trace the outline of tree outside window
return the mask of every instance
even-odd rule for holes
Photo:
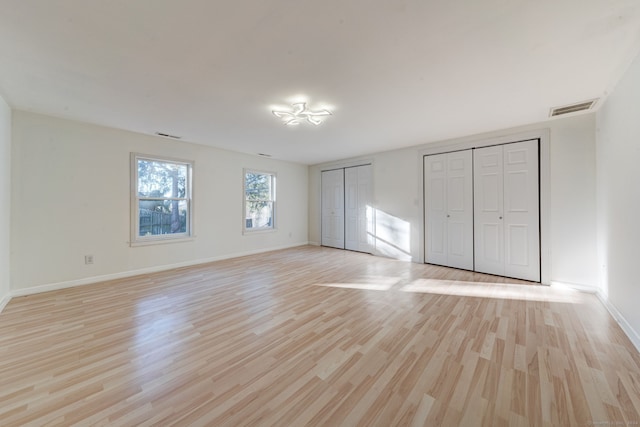
[[[135,193],[133,206],[136,212],[132,215],[134,222],[133,242],[148,241],[188,237],[191,233],[190,215],[191,205],[191,195],[190,197],[192,163],[188,162],[154,158],[139,155],[135,155],[133,165],[134,173]]]
[[[272,173],[245,170],[244,177],[244,191],[245,195],[244,212],[244,231],[275,229],[275,190],[276,176]]]

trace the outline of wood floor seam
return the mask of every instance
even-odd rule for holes
[[[0,312],[0,425],[4,427],[52,425],[175,426],[531,426],[640,425],[640,355],[596,295],[450,268],[405,262],[316,246],[303,246],[14,298]]]

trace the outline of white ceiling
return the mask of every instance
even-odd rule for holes
[[[144,133],[161,132],[183,136],[183,140],[250,153],[268,153],[276,158],[312,164],[546,120],[551,107],[606,96],[640,49],[640,1],[631,0],[216,0],[0,0],[0,92],[12,107]],[[293,102],[306,95],[310,109],[331,106],[334,113],[323,125],[284,126],[271,112],[272,106]]]

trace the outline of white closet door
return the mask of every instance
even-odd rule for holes
[[[475,254],[475,271],[498,275],[504,275],[503,188],[503,146],[498,146],[474,149],[474,198],[475,210],[474,214]]]
[[[345,248],[351,250],[365,252],[371,252],[370,240],[372,240],[373,212],[371,205],[371,165],[364,165],[362,166],[345,168]]]
[[[426,225],[425,223],[426,262],[464,269],[473,270],[473,216],[472,155],[471,150],[428,156],[424,158]]]
[[[504,145],[504,222],[505,244],[505,266],[504,275],[534,281],[540,281],[539,214],[538,140],[534,140]]]
[[[356,168],[348,168],[344,170],[345,188],[345,249],[352,250],[357,250],[358,246],[358,174]]]
[[[424,185],[425,195],[425,247],[426,251],[425,258],[425,262],[442,265],[447,265],[447,230],[446,195],[447,197],[446,184],[447,180],[446,175],[447,154],[424,156],[424,177],[425,181]]]
[[[475,212],[474,216],[475,238],[475,271],[535,281],[540,281],[538,158],[538,140],[522,142],[482,148],[474,150],[474,186]]]
[[[473,270],[473,197],[472,154],[471,149],[447,154],[447,197],[447,265],[452,267]]]
[[[345,192],[344,181],[344,169],[336,169],[338,170],[323,171],[321,180],[322,194],[322,245],[332,247],[343,249],[345,248],[344,230],[345,217],[344,204],[344,196]]]

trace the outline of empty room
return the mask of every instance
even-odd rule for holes
[[[640,4],[636,0],[486,1],[385,0],[363,1],[162,1],[0,0],[0,426],[640,426],[640,276],[637,270],[640,235]]]

